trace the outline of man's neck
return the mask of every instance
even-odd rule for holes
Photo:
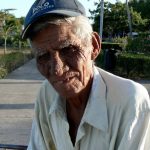
[[[85,89],[81,92],[80,93],[77,97],[71,98],[66,100],[66,110],[68,122],[70,127],[69,131],[71,139],[73,144],[75,144],[75,141],[78,128],[84,113],[88,100],[92,84],[93,79],[91,79]]]

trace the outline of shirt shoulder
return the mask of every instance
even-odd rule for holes
[[[145,87],[142,85],[134,81],[120,77],[103,70],[99,68],[98,69],[98,70],[104,81],[106,85],[106,92],[108,103],[110,102],[110,103],[118,105],[121,107],[127,107],[133,109],[140,109],[141,111],[145,111],[150,110],[150,101],[148,93]]]
[[[53,109],[54,101],[58,98],[58,94],[49,82],[48,80],[44,80],[41,86],[36,99],[35,104],[35,111],[39,111],[39,110],[43,113],[47,113],[47,115],[52,107]]]

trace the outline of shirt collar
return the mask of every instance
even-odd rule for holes
[[[84,115],[82,121],[87,123],[96,128],[102,130],[106,132],[108,128],[108,118],[107,114],[106,97],[106,86],[97,68],[95,66],[94,68],[94,76],[93,80],[92,87],[90,95]]]
[[[49,89],[51,92],[51,96],[49,96],[53,99],[50,101],[52,101],[49,108],[49,115],[50,115],[54,112],[58,112],[62,115],[66,114],[65,113],[66,108],[65,107],[65,100],[59,96],[59,95],[54,88],[50,85],[52,88],[53,89]]]

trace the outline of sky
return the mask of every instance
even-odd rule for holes
[[[10,11],[10,13],[15,15],[17,18],[20,17],[24,16],[25,17],[29,9],[35,0],[0,0],[0,10],[5,9],[17,9],[15,10]],[[99,2],[99,0],[90,0],[90,2],[87,1],[89,0],[79,0],[84,6],[86,8],[86,12],[87,16],[90,16],[90,13],[88,11],[89,9],[93,10],[95,8],[94,6],[94,2]],[[115,3],[115,0],[106,0],[112,3]],[[123,1],[125,0],[120,0]]]

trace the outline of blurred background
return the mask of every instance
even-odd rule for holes
[[[96,61],[98,66],[102,67],[106,70],[114,73],[121,76],[130,78],[135,79],[150,79],[150,14],[150,0],[126,0],[122,1],[106,0],[108,1],[100,0],[79,0],[85,6],[87,15],[89,18],[94,30],[98,32],[102,40],[102,49],[101,54]],[[4,78],[7,74],[33,57],[28,41],[23,41],[20,39],[20,35],[23,28],[24,20],[25,16],[27,13],[34,0],[26,0],[22,1],[18,0],[8,1],[10,0],[1,1],[0,10],[0,78]]]
[[[0,137],[0,148],[8,146],[9,148],[22,149],[14,147],[20,145],[25,145],[21,148],[25,150],[29,140],[32,121],[34,114],[33,107],[34,109],[34,101],[41,85],[44,79],[36,68],[36,63],[29,44],[27,40],[24,41],[19,38],[24,27],[23,25],[25,17],[34,0],[0,0],[0,66]],[[96,65],[119,76],[132,79],[144,85],[150,94],[150,0],[125,0],[121,1],[109,0],[79,0],[86,7],[86,13],[89,18],[94,30],[98,32],[101,38],[102,44],[101,52],[96,61]]]

